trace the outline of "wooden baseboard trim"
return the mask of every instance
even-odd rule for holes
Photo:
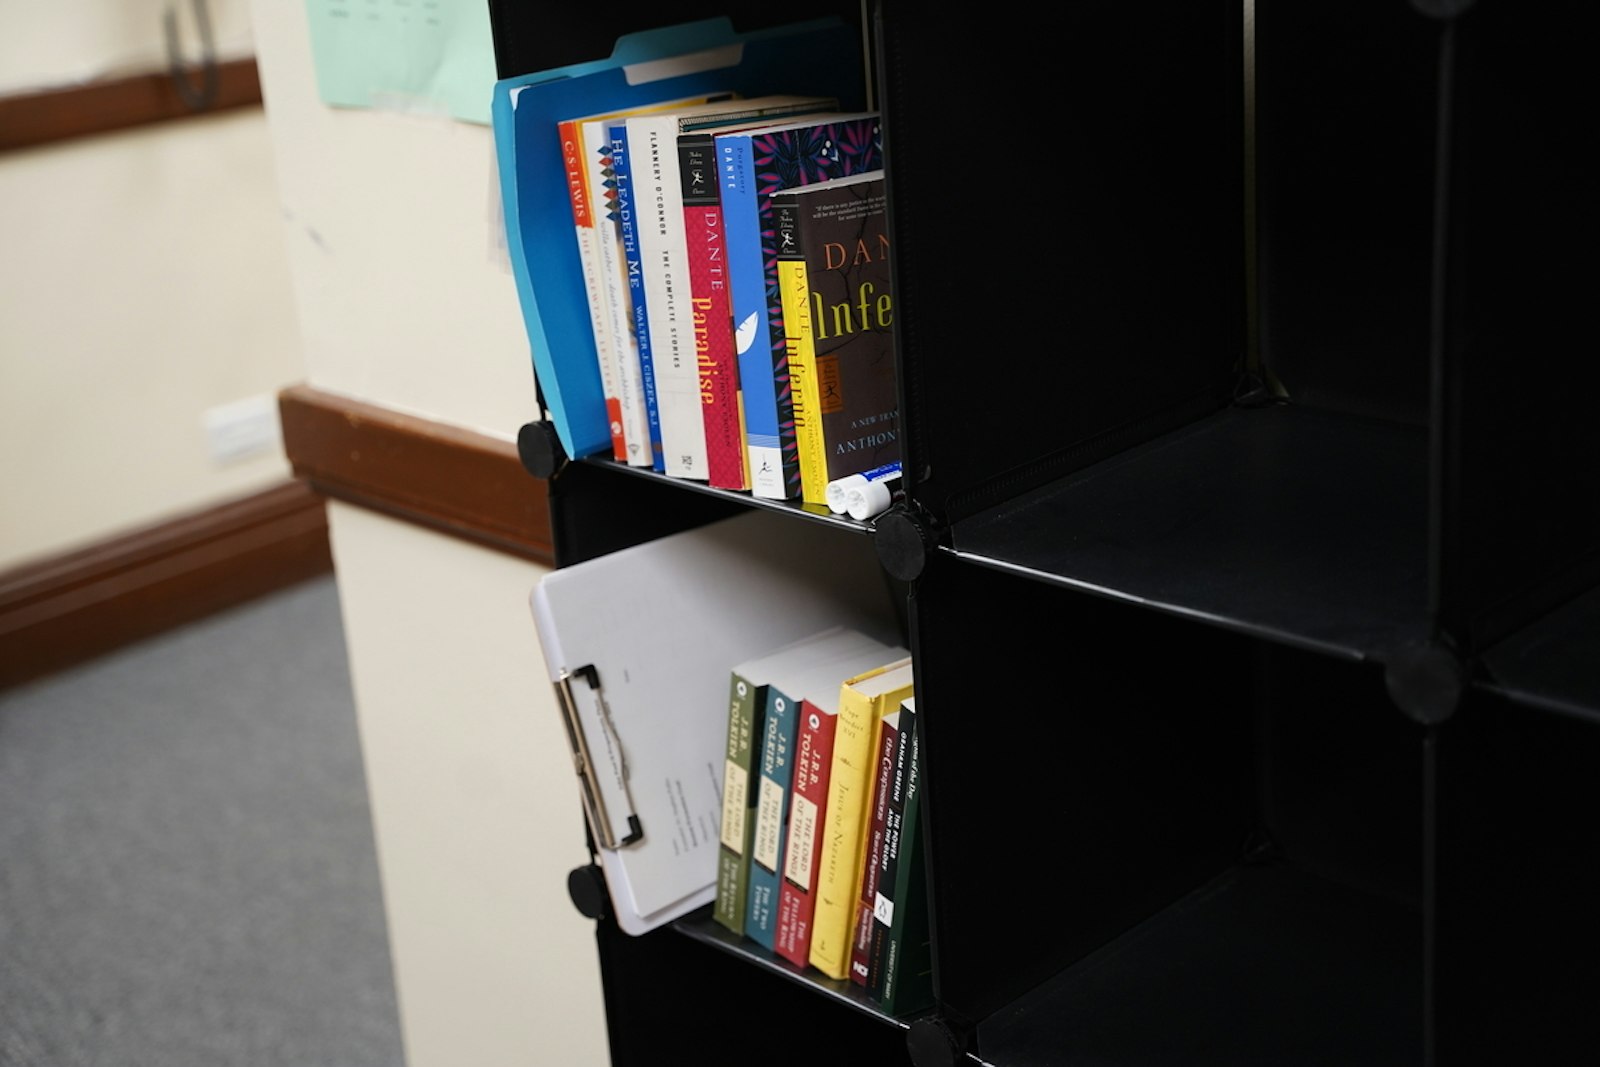
[[[325,496],[386,514],[551,567],[555,563],[547,483],[530,475],[520,462],[515,444],[298,384],[279,392],[279,404],[285,452],[296,475]]]
[[[0,97],[0,151],[24,148],[169,120],[201,116],[228,109],[262,104],[262,95],[256,61],[253,57],[217,63],[215,96],[203,110],[195,110],[184,101],[168,72],[155,72]]]
[[[300,482],[291,483],[0,574],[0,689],[33,680],[141,639],[331,571],[325,502]]]

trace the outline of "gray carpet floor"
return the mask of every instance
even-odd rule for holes
[[[17,1067],[398,1067],[404,1063],[378,872],[335,586],[331,578],[311,581],[105,657],[74,671],[0,693],[0,1066]]]

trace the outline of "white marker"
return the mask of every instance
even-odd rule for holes
[[[826,501],[833,514],[847,514],[859,522],[888,508],[892,500],[891,483],[898,480],[901,473],[901,463],[895,462],[868,471],[846,476],[829,483],[826,490]]]

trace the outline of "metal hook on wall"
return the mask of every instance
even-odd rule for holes
[[[214,42],[206,0],[191,0],[201,45],[200,68],[200,84],[196,86],[185,68],[178,40],[177,13],[170,4],[164,14],[163,21],[170,76],[180,97],[194,111],[204,110],[214,102],[218,94],[219,78]]]

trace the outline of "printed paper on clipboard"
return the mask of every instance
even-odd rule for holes
[[[626,933],[638,935],[714,901],[729,675],[734,664],[831,626],[850,625],[890,643],[902,643],[890,588],[868,539],[769,512],[755,511],[550,572],[533,589],[530,602],[543,655],[569,727],[584,806],[618,925]]]

